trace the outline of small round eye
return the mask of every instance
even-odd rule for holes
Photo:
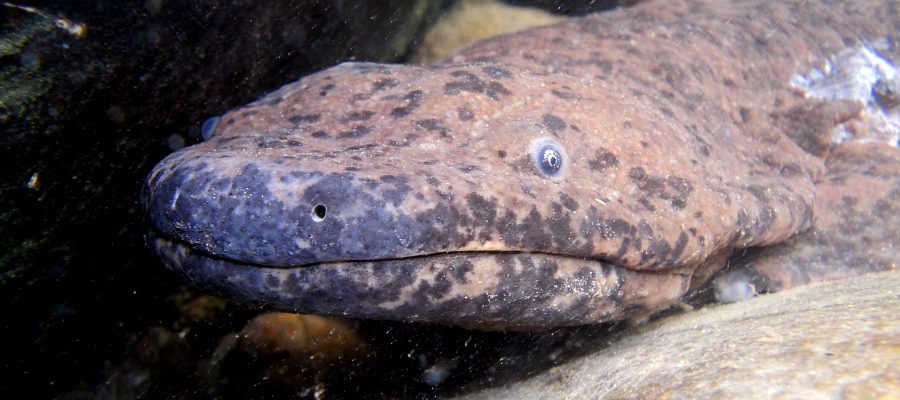
[[[554,141],[546,138],[534,140],[531,146],[532,159],[536,168],[543,175],[552,178],[556,178],[561,177],[565,166],[566,159],[566,155],[562,147]]]

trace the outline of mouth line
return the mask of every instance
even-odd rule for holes
[[[295,265],[270,265],[253,263],[212,254],[194,246],[187,242],[167,235],[157,233],[156,238],[169,241],[173,244],[180,244],[190,248],[195,255],[211,260],[220,261],[252,268],[278,270],[296,270],[316,268],[326,268],[330,266],[373,264],[384,264],[400,262],[408,262],[417,260],[438,259],[449,256],[480,258],[493,256],[512,255],[526,256],[533,255],[538,257],[553,258],[563,260],[576,260],[591,263],[604,264],[636,273],[651,275],[661,275],[684,274],[682,268],[664,269],[639,269],[626,267],[609,260],[546,252],[522,250],[488,250],[482,251],[468,250],[439,252],[402,257],[397,257],[373,259],[351,259],[324,261]]]
[[[375,263],[405,261],[432,259],[450,255],[459,256],[470,255],[474,257],[511,254],[516,255],[539,255],[549,257],[583,260],[589,262],[596,262],[613,264],[605,260],[593,259],[582,257],[577,257],[561,254],[532,251],[514,250],[502,251],[504,250],[491,250],[483,251],[464,250],[460,251],[449,251],[439,252],[402,257],[397,257],[373,259],[353,259],[325,261],[299,265],[275,266],[270,266],[248,263],[243,263],[247,265],[264,268],[289,269],[293,269],[315,267],[331,265],[346,264]],[[232,262],[241,262],[223,258],[221,259]]]
[[[438,258],[451,255],[460,256],[470,255],[474,257],[497,255],[534,255],[564,259],[582,260],[588,262],[603,263],[620,266],[607,260],[573,256],[563,254],[521,250],[492,250],[480,251],[468,250],[439,252],[400,257],[396,257],[372,259],[351,259],[324,261],[293,265],[268,265],[249,262],[211,254],[182,240],[168,236],[158,236],[158,238],[170,241],[174,244],[181,244],[188,247],[197,254],[209,259],[244,265],[250,267],[286,270],[320,267],[331,265],[377,263],[384,263],[402,261],[423,260],[431,258]]]

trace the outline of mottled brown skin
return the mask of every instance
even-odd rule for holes
[[[744,271],[757,292],[774,292],[819,281],[845,278],[871,272],[894,270],[900,262],[900,149],[880,144],[846,143],[832,150],[827,160],[828,174],[817,184],[819,211],[815,227],[809,231],[791,238],[784,243],[756,250],[736,259],[729,274]]]
[[[796,1],[771,2],[671,1],[648,3],[489,40],[432,67],[347,63],[304,78],[242,108],[227,112],[209,140],[169,155],[148,177],[143,201],[152,222],[164,234],[153,241],[168,266],[197,285],[246,302],[266,304],[282,310],[375,318],[432,321],[491,329],[548,327],[619,319],[664,308],[722,267],[733,249],[776,244],[813,226],[817,200],[815,182],[823,175],[823,161],[803,151],[781,129],[798,123],[786,112],[805,100],[787,86],[791,74],[820,64],[825,57],[857,41],[894,35],[898,21],[892,3]],[[531,144],[548,139],[563,147],[563,170],[549,177],[533,163]]]

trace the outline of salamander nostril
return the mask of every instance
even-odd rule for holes
[[[326,208],[323,204],[319,204],[312,208],[312,218],[315,222],[319,222],[323,220],[325,218],[326,214]]]

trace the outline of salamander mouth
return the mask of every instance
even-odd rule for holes
[[[446,323],[481,329],[532,330],[553,326],[576,325],[623,318],[664,308],[682,296],[689,288],[690,274],[634,271],[603,261],[532,252],[482,251],[446,252],[403,258],[368,261],[332,261],[296,266],[265,266],[238,262],[210,255],[192,248],[186,243],[151,232],[147,239],[169,269],[203,290],[242,302],[288,312],[324,314],[358,318]]]

